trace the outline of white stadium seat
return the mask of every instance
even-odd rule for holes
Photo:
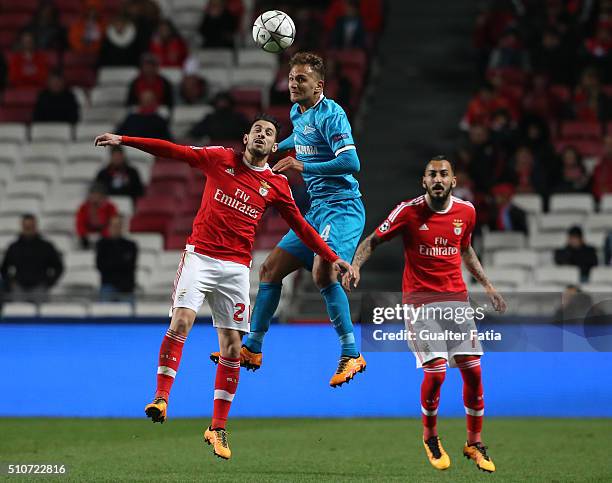
[[[49,303],[44,303],[39,306],[39,315],[43,317],[85,317],[89,314],[87,308],[84,304],[74,303],[68,303],[53,302]]]
[[[534,271],[534,281],[538,284],[548,284],[564,286],[570,284],[579,284],[580,276],[578,267],[572,266],[549,266],[547,267],[537,267]]]
[[[108,200],[112,202],[116,207],[119,213],[128,218],[128,219],[132,216],[134,209],[133,203],[131,198],[127,196],[122,196],[116,195],[118,196],[108,196]],[[126,224],[128,220],[125,220]]]
[[[74,251],[67,253],[64,257],[64,262],[67,270],[92,270],[96,269],[96,260],[95,253],[92,249],[91,251]]]
[[[587,220],[584,224],[584,229],[591,231],[602,231],[606,232],[612,230],[612,217],[610,214],[600,213],[596,213],[588,216]]]
[[[594,283],[588,282],[590,283],[585,283],[581,284],[581,289],[585,292],[592,294],[598,293],[599,294],[610,294],[612,297],[612,284],[606,284]]]
[[[612,212],[612,193],[608,193],[603,195],[600,201],[600,211],[603,212]]]
[[[551,195],[549,203],[550,212],[567,212],[590,213],[594,211],[595,204],[592,195],[579,193],[567,193],[565,194],[555,194]]]
[[[538,214],[543,211],[543,201],[541,196],[537,194],[515,194],[512,199],[512,203],[514,204],[528,213]]]
[[[113,125],[106,122],[94,122],[88,123],[82,122],[76,126],[76,131],[75,135],[76,141],[88,144],[92,148],[95,137],[106,132],[113,132],[114,128]]]
[[[1,251],[5,252],[9,245],[16,241],[17,237],[16,235],[10,234],[3,234],[1,235],[0,236],[0,251]]]
[[[38,214],[40,210],[40,200],[27,198],[19,199],[12,198],[4,200],[0,204],[0,214],[5,215],[22,215],[27,213]]]
[[[61,196],[54,196],[46,199],[43,208],[44,215],[61,215],[74,216],[83,199],[81,198],[72,198]]]
[[[92,107],[120,106],[124,106],[126,103],[128,90],[126,85],[110,85],[108,86],[102,86],[93,88],[90,93],[91,103]]]
[[[190,37],[189,33],[195,31],[199,25],[202,14],[202,9],[198,8],[183,7],[178,5],[173,6],[173,16],[172,20],[185,39]]]
[[[113,125],[118,123],[124,119],[128,109],[118,106],[112,107],[104,106],[96,107],[91,107],[83,108],[81,114],[81,120],[85,123],[106,123],[111,122]]]
[[[177,106],[173,114],[173,123],[186,123],[193,124],[203,119],[203,118],[214,110],[211,105],[200,105],[196,106]]]
[[[230,73],[229,69],[222,67],[208,67],[202,66],[198,74],[205,78],[214,92],[218,92],[220,90],[227,90],[231,85],[231,80]]]
[[[72,290],[76,291],[83,290],[93,291],[98,289],[100,278],[98,272],[93,269],[89,269],[87,270],[78,270],[66,271],[58,283],[58,289],[64,289],[68,294]]]
[[[55,182],[59,176],[59,167],[55,162],[43,161],[38,161],[34,162],[29,162],[18,165],[14,173],[15,179],[21,181],[28,181],[41,180],[50,184]]]
[[[23,146],[21,152],[22,157],[25,162],[52,161],[59,165],[64,163],[66,155],[65,148],[63,144],[48,142],[33,142]]]
[[[522,268],[509,268],[506,267],[502,268],[488,268],[486,271],[487,276],[491,281],[495,285],[499,283],[512,284],[515,286],[519,287],[527,281],[529,271]]]
[[[538,266],[538,253],[533,250],[498,250],[493,253],[493,267],[523,267],[528,268]]]
[[[198,60],[199,64],[202,69],[206,69],[210,67],[221,67],[228,68],[232,66],[234,62],[234,54],[232,49],[228,48],[211,48],[207,49],[200,49],[193,53],[194,58]]]
[[[135,67],[103,67],[99,70],[98,77],[98,86],[104,86],[113,85],[124,86],[130,83],[138,74],[138,69]]]
[[[101,168],[100,164],[94,161],[85,160],[85,161],[76,162],[64,165],[61,177],[62,183],[67,182],[73,182],[77,181],[79,182],[90,183],[94,180],[97,173]]]
[[[607,233],[603,231],[584,231],[584,238],[586,244],[592,245],[596,248],[603,247]]]
[[[84,161],[96,162],[100,168],[103,167],[109,155],[106,149],[99,147],[95,147],[93,143],[94,139],[93,136],[89,141],[85,142],[72,143],[67,146],[66,153],[66,160],[68,164]]]
[[[0,235],[5,235],[16,236],[20,230],[21,224],[21,215],[7,215],[0,213]]]
[[[164,77],[169,83],[176,86],[180,85],[183,76],[183,72],[181,68],[171,67],[160,68],[160,75]]]
[[[274,80],[275,72],[265,67],[243,67],[239,68],[235,68],[232,72],[232,86],[246,86],[255,85],[269,88]]]
[[[73,130],[71,125],[67,123],[61,123],[51,122],[49,123],[33,123],[30,127],[30,137],[33,142],[43,141],[68,142],[72,140],[73,136]]]
[[[55,246],[55,248],[63,254],[73,251],[75,244],[73,234],[55,234],[43,233],[43,236]]]
[[[53,191],[54,198],[60,195],[73,199],[77,198],[81,200],[81,203],[85,199],[89,190],[90,186],[92,180],[86,181],[82,179],[78,180],[71,180],[63,181],[56,185]],[[79,207],[80,203],[75,209],[75,211]]]
[[[20,163],[22,158],[21,153],[21,149],[19,145],[12,143],[0,143],[0,169],[6,169],[1,165],[4,165],[13,167],[19,163]]]
[[[46,215],[41,218],[41,226],[44,233],[49,233],[71,235],[75,233],[75,217],[76,209],[71,215]]]
[[[566,242],[566,235],[559,233],[534,233],[529,236],[529,248],[539,250],[551,250],[565,246]]]
[[[483,243],[485,250],[493,250],[502,248],[513,249],[520,249],[525,247],[525,235],[520,232],[489,232],[483,234]]]
[[[116,317],[114,316],[127,317],[132,316],[133,312],[133,308],[130,303],[122,302],[114,302],[110,303],[100,302],[95,302],[90,305],[89,312],[91,316],[104,317]]]
[[[5,317],[35,317],[37,314],[37,308],[35,304],[24,302],[9,302],[4,305],[2,315]]]
[[[137,243],[140,253],[144,253],[148,252],[153,253],[156,255],[163,250],[163,239],[162,235],[155,233],[130,233],[129,236],[133,241]]]
[[[595,284],[612,285],[612,266],[596,266],[591,269],[589,277],[589,282]]]
[[[272,55],[260,49],[247,49],[238,49],[237,56],[237,63],[239,67],[250,66],[264,67],[277,71],[279,60],[279,55]]]
[[[167,303],[159,302],[140,302],[136,303],[135,308],[135,315],[138,317],[164,317],[168,316],[171,303],[169,297]]]
[[[19,123],[0,123],[0,142],[6,142],[23,143],[27,142],[27,129],[25,124]]]
[[[5,187],[5,196],[12,199],[19,198],[32,198],[42,200],[44,199],[48,191],[49,184],[46,181],[38,180],[32,181],[14,181]]]
[[[148,252],[143,253],[139,253],[137,261],[137,267],[146,269],[151,273],[157,268],[158,264],[158,255],[154,253]]]
[[[566,232],[569,227],[576,225],[582,225],[585,219],[584,213],[548,213],[546,214],[541,214],[538,219],[539,227],[541,231],[559,231]]]
[[[169,269],[174,268],[175,272],[178,267],[184,252],[183,250],[167,250],[169,251],[164,251],[159,254],[158,261],[159,266],[165,269]]]

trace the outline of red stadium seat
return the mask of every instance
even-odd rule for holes
[[[60,22],[64,25],[71,25],[79,20],[81,16],[79,12],[77,11],[62,11],[60,15]]]
[[[96,56],[90,54],[68,51],[64,53],[63,62],[65,67],[94,67],[96,64]]]
[[[607,135],[612,135],[612,121],[607,123],[606,132]]]
[[[578,140],[580,139],[573,140],[562,139],[554,141],[555,148],[557,152],[561,152],[564,148],[568,146],[572,146],[576,148],[583,156],[590,157],[596,157],[601,155],[602,150],[603,146],[601,142],[597,141],[585,140]]]
[[[152,232],[163,233],[165,232],[170,221],[168,217],[157,215],[159,214],[137,214],[131,218],[130,225],[130,232]]]
[[[96,85],[96,74],[95,70],[91,67],[71,66],[73,67],[66,67],[64,73],[64,77],[67,85],[72,86],[77,86],[86,88],[90,88]]]
[[[165,237],[165,250],[181,250],[185,248],[187,236],[180,234],[176,234],[174,235],[170,235]]]
[[[237,102],[235,109],[239,112],[243,114],[247,120],[251,121],[261,110],[260,108],[252,105],[246,104],[238,104]]]
[[[524,84],[526,75],[524,71],[520,69],[516,68],[500,68],[498,69],[489,69],[486,74],[488,79],[491,79],[498,76],[502,78],[505,83],[509,84],[520,85]]]
[[[167,236],[180,235],[186,237],[191,233],[193,222],[194,217],[190,215],[182,215],[173,219],[169,224],[166,232]]]
[[[0,11],[2,11],[2,16],[11,13],[23,13],[32,16],[37,9],[39,4],[39,0],[2,0],[0,3]]]
[[[574,139],[586,139],[594,141],[601,140],[602,134],[602,126],[598,123],[578,121],[567,121],[562,123],[560,133],[560,137],[565,140]]]
[[[16,31],[0,31],[0,49],[5,52],[9,50],[14,44],[16,40]]]
[[[186,185],[189,183],[191,176],[191,169],[188,164],[179,162],[174,164],[166,163],[155,163],[152,168],[151,177],[152,181],[158,179],[166,181],[171,180],[180,181]]]
[[[249,106],[260,110],[262,105],[262,93],[261,89],[255,88],[238,87],[230,89],[230,94],[231,94],[237,106]]]
[[[367,56],[365,51],[360,49],[351,49],[349,50],[331,50],[327,52],[327,58],[336,60],[343,68],[349,66],[358,68],[364,72],[367,68]]]
[[[31,122],[32,114],[32,109],[28,107],[29,108],[19,107],[14,107],[0,106],[0,123],[8,122],[29,123]]]
[[[28,24],[31,18],[31,13],[7,13],[3,12],[0,16],[0,31],[11,32],[17,33],[17,32],[21,31],[23,27]]]
[[[8,88],[4,91],[2,104],[6,107],[15,107],[32,108],[36,102],[39,90],[38,88],[24,87],[11,87],[13,88]]]
[[[569,101],[571,97],[571,91],[567,86],[558,84],[556,85],[552,85],[549,89],[550,94],[560,102],[564,103]]]
[[[147,197],[156,197],[171,196],[180,201],[187,197],[190,184],[186,184],[182,181],[170,179],[163,179],[157,178],[151,182],[147,189],[146,194]]]
[[[274,117],[280,122],[281,126],[281,134],[280,139],[284,139],[293,131],[293,127],[289,116],[292,105],[279,105],[277,106],[270,106],[266,112],[270,115]]]
[[[130,222],[130,231],[136,232],[136,231],[165,233],[168,225],[176,215],[178,210],[179,204],[178,200],[173,196],[163,195],[165,196],[146,197],[142,198],[137,202],[136,211]]]

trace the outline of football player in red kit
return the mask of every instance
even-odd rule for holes
[[[468,296],[461,269],[462,261],[476,279],[485,289],[495,310],[502,313],[506,308],[505,301],[487,278],[471,244],[471,236],[476,220],[475,209],[471,203],[451,195],[456,183],[452,165],[445,156],[436,156],[427,163],[422,181],[425,194],[409,201],[400,203],[380,226],[359,245],[353,260],[354,279],[352,285],[356,287],[360,278],[360,269],[378,245],[399,235],[403,238],[405,262],[402,287],[403,303],[411,307],[434,308],[452,310],[452,314],[468,314]],[[481,440],[481,434],[484,406],[480,359],[483,353],[479,342],[473,338],[476,328],[473,317],[462,320],[455,319],[445,323],[438,314],[437,320],[424,318],[424,314],[436,312],[424,310],[419,313],[413,310],[411,318],[405,321],[407,331],[415,334],[410,345],[417,359],[417,366],[425,369],[421,390],[421,402],[424,446],[429,460],[436,469],[444,470],[450,466],[450,458],[441,445],[436,426],[440,391],[446,372],[446,365],[459,368],[463,379],[463,394],[467,426],[467,440],[463,448],[463,454],[475,462],[478,468],[492,473],[496,469]],[[470,336],[457,338],[461,342],[441,341],[419,343],[417,335],[422,329],[438,332],[451,323],[451,332]],[[344,274],[343,283],[346,289],[350,289],[351,275]]]
[[[212,424],[204,431],[204,437],[217,456],[226,459],[231,457],[225,427],[231,403],[235,395],[239,378],[242,336],[250,331],[249,271],[255,232],[265,210],[270,206],[274,206],[307,246],[341,271],[352,271],[351,266],[336,255],[304,219],[296,206],[286,177],[273,172],[267,163],[270,153],[276,151],[279,126],[275,119],[261,114],[255,120],[243,140],[246,149],[243,154],[221,146],[199,147],[180,146],[163,140],[115,135],[108,133],[98,136],[95,140],[96,146],[131,146],[157,156],[182,160],[203,171],[207,179],[200,207],[193,222],[193,228],[178,268],[172,299],[171,322],[161,345],[157,375],[157,389],[152,403],[146,406],[145,412],[153,421],[162,423],[166,420],[169,395],[179,366],[184,343],[205,297],[211,307],[213,322],[219,336],[220,357],[215,380]]]

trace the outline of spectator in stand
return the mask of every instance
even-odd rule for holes
[[[612,194],[612,133],[605,136],[603,143],[603,148],[601,157],[598,160],[593,172],[592,181],[592,192],[595,198],[599,201],[604,194]]]
[[[196,73],[191,73],[185,72],[183,77],[179,86],[179,100],[182,104],[189,105],[196,105],[206,103],[208,96],[208,85],[205,79]]]
[[[270,104],[275,105],[286,105],[290,103],[288,92],[289,91],[288,82],[289,67],[288,62],[282,62],[277,70],[275,78],[270,88]],[[328,92],[328,87],[326,81],[326,92]]]
[[[504,109],[511,113],[514,111],[512,104],[509,99],[499,93],[492,84],[487,82],[483,84],[475,96],[470,101],[467,109],[460,123],[460,127],[465,130],[469,130],[473,124],[483,124],[488,127],[495,112]]]
[[[382,30],[384,21],[383,14],[383,0],[359,0],[361,1],[355,2],[365,30],[370,37],[374,38],[379,35]],[[333,30],[336,25],[339,18],[345,16],[350,4],[349,0],[333,0],[326,11],[324,19],[324,28],[329,32]]]
[[[606,236],[604,243],[604,250],[603,248],[604,256],[604,264],[607,265],[612,265],[612,231],[609,231]]]
[[[528,57],[515,30],[510,28],[503,33],[496,47],[491,53],[489,61],[489,69],[512,69],[527,70],[529,67]]]
[[[333,99],[344,108],[350,119],[351,110],[353,106],[353,86],[350,80],[344,74],[342,64],[334,59],[329,59],[326,63],[326,75],[325,88],[326,96]],[[285,89],[285,104],[287,101],[288,84]],[[288,74],[285,79],[287,82]]]
[[[490,125],[490,137],[497,153],[505,159],[508,159],[515,149],[518,141],[518,137],[515,124],[507,109],[501,109],[493,113]]]
[[[117,209],[113,203],[107,200],[105,191],[103,187],[99,185],[93,185],[89,192],[87,199],[80,206],[76,214],[76,230],[82,248],[87,249],[90,245],[90,235],[95,234],[103,236],[108,236],[108,229],[111,218],[117,214]]]
[[[25,28],[33,34],[35,45],[37,49],[46,50],[56,50],[61,51],[65,49],[67,43],[66,30],[61,24],[59,18],[59,12],[53,3],[48,1],[41,1],[31,21]]]
[[[514,186],[517,193],[535,193],[544,194],[548,193],[548,188],[546,180],[546,173],[543,166],[537,162],[530,148],[525,145],[520,145],[516,151],[514,157],[514,162],[512,166],[509,178]]]
[[[488,2],[483,4],[484,8],[478,15],[476,19],[474,31],[472,37],[474,45],[478,52],[478,57],[479,71],[483,79],[491,52],[495,46],[500,34],[516,23],[516,15],[511,2]]]
[[[102,237],[96,244],[96,265],[100,273],[101,281],[100,297],[104,301],[118,301],[131,299],[135,288],[135,275],[138,252],[137,244],[123,236],[123,218],[119,215],[115,215],[110,219],[107,236]]]
[[[530,148],[538,164],[546,170],[553,184],[556,184],[555,173],[560,171],[556,153],[550,141],[550,133],[548,125],[544,120],[536,116],[524,116],[520,129],[521,143]]]
[[[20,36],[17,50],[9,54],[9,84],[14,87],[42,87],[46,84],[49,67],[47,56],[43,53],[36,50],[33,36],[31,32],[25,31]]]
[[[541,42],[532,54],[532,63],[535,69],[542,73],[546,74],[552,84],[562,84],[569,85],[574,82],[574,72],[575,58],[574,51],[565,44],[563,44],[559,32],[553,28],[546,28],[542,34]]]
[[[162,67],[182,67],[187,57],[188,51],[187,46],[174,25],[170,20],[164,18],[160,23],[149,45],[149,52],[156,56],[159,62]]]
[[[64,79],[61,72],[56,70],[51,72],[49,76],[47,88],[39,92],[33,113],[33,122],[62,122],[74,124],[78,122],[79,118],[79,105],[74,94],[70,88],[66,87]]]
[[[568,236],[567,245],[563,248],[555,250],[554,257],[556,265],[568,265],[577,266],[580,271],[581,282],[588,282],[589,275],[591,268],[598,264],[596,249],[592,246],[588,245],[584,242],[582,229],[578,226],[573,226],[568,231]]]
[[[89,0],[82,7],[82,12],[80,17],[69,27],[69,44],[72,51],[83,54],[88,54],[97,56],[101,48],[102,43],[106,30],[106,26],[100,14],[99,7],[96,1]]]
[[[508,183],[503,183],[495,185],[491,190],[493,198],[494,206],[491,218],[489,224],[491,230],[498,231],[518,231],[527,234],[528,230],[526,213],[523,210],[512,203],[512,199],[514,194],[514,186]]]
[[[475,202],[475,197],[473,189],[473,182],[469,175],[465,170],[461,169],[456,169],[455,176],[457,181],[457,185],[453,190],[453,195],[458,197],[464,200],[469,201],[473,203]]]
[[[359,13],[359,0],[347,0],[346,3],[345,13],[337,19],[331,34],[331,44],[332,48],[341,49],[351,49],[355,48],[362,49],[366,49],[366,35],[364,25],[361,17]]]
[[[135,168],[128,164],[123,148],[120,146],[113,146],[110,150],[110,160],[108,165],[98,172],[95,180],[96,184],[102,186],[107,194],[113,196],[129,196],[135,204],[138,197],[143,196],[144,190],[139,173]]]
[[[604,83],[608,83],[612,82],[612,49],[612,17],[605,20],[601,20],[598,25],[594,36],[585,40],[584,45],[587,63],[596,66],[603,75],[603,79]]]
[[[213,102],[214,111],[206,116],[189,130],[188,135],[191,139],[200,139],[205,137],[214,140],[233,140],[240,139],[248,129],[249,122],[242,113],[235,110],[235,104],[233,99],[229,93],[218,93]]]
[[[4,290],[11,294],[12,299],[18,301],[23,300],[35,302],[45,302],[49,290],[57,281],[63,273],[63,265],[61,256],[52,243],[44,239],[38,232],[36,216],[30,214],[22,215],[21,226],[21,232],[18,239],[7,248],[0,271],[4,285]]]
[[[130,83],[126,106],[133,106],[137,104],[141,93],[144,91],[150,91],[154,93],[157,105],[162,105],[170,109],[172,108],[174,103],[172,87],[168,80],[159,74],[159,62],[156,56],[150,53],[142,54],[140,74]]]
[[[100,51],[98,61],[99,66],[133,66],[137,65],[141,54],[141,47],[137,29],[133,22],[123,15],[117,15],[107,27]]]
[[[139,94],[139,104],[136,110],[127,115],[116,130],[118,134],[139,137],[152,137],[171,141],[172,137],[169,128],[168,120],[159,112],[156,95],[153,91],[145,90]]]
[[[578,150],[572,146],[566,146],[561,153],[561,178],[556,184],[553,191],[556,193],[589,193],[591,190],[591,182],[583,162],[582,157]]]
[[[0,95],[5,88],[7,83],[8,68],[4,54],[0,51]]]
[[[484,125],[476,124],[471,127],[469,133],[469,141],[466,147],[470,166],[466,166],[469,175],[474,181],[475,190],[479,192],[486,193],[499,177],[503,166],[503,162],[497,154],[493,144],[491,143],[489,131]]]
[[[587,68],[582,73],[579,85],[575,89],[573,98],[571,103],[568,107],[567,117],[581,121],[592,122],[604,122],[610,119],[612,111],[610,100],[602,91],[599,73],[594,68]]]
[[[139,52],[143,52],[147,50],[154,32],[161,19],[161,12],[159,2],[152,0],[125,0],[123,3],[123,10],[128,19],[135,25],[138,33]]]
[[[234,35],[238,27],[238,20],[227,7],[224,0],[210,0],[204,12],[199,28],[199,32],[203,40],[202,44],[203,48],[234,47]]]

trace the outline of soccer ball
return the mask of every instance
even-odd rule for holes
[[[295,26],[293,21],[290,16],[283,12],[278,10],[271,10],[263,13],[255,20],[252,32],[253,38],[256,44],[265,51],[272,53],[278,53],[292,45],[295,37]]]

